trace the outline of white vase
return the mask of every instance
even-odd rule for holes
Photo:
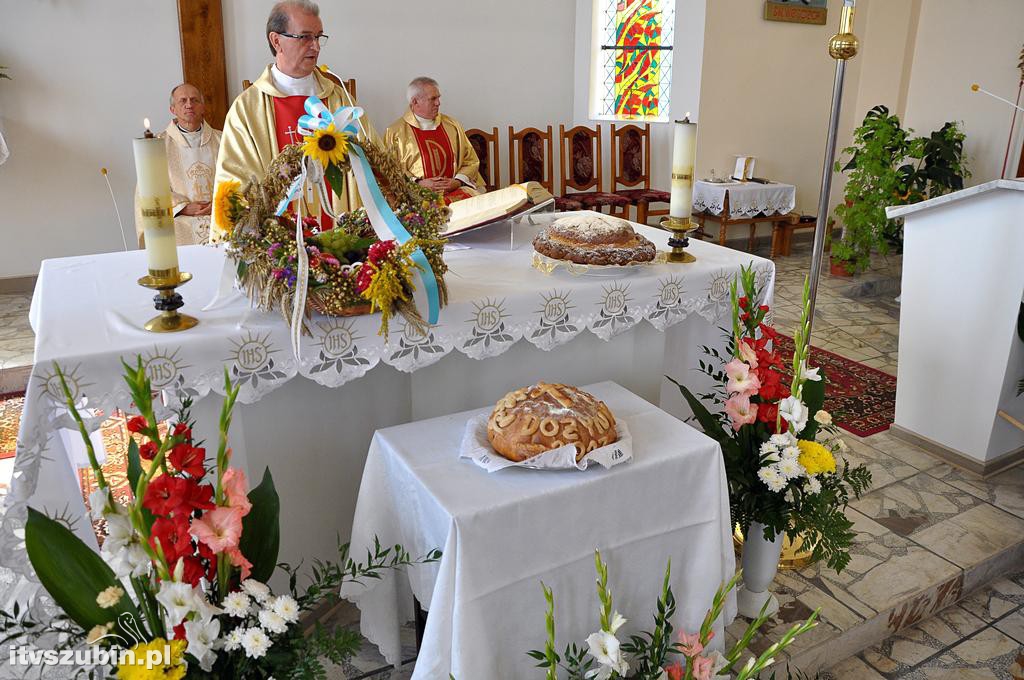
[[[742,559],[743,584],[737,593],[737,603],[738,613],[749,618],[757,618],[765,601],[769,602],[767,613],[772,614],[778,611],[779,605],[778,601],[768,589],[776,575],[783,542],[784,534],[777,534],[771,542],[764,539],[764,525],[756,522],[752,522],[745,536]]]

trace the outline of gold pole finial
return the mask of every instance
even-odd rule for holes
[[[838,60],[846,60],[856,55],[859,48],[859,42],[856,36],[852,33],[854,16],[854,0],[845,0],[842,10],[839,32],[830,38],[828,45],[829,53],[832,58]]]

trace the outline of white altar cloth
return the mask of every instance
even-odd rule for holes
[[[730,219],[740,219],[763,215],[786,214],[794,209],[796,189],[794,185],[773,182],[766,184],[734,181],[715,183],[699,180],[694,183],[693,192],[693,212],[705,212],[716,215],[721,215],[728,192]]]
[[[157,415],[169,416],[177,399],[191,395],[200,437],[214,438],[221,398],[224,365],[242,386],[230,436],[235,464],[245,469],[254,484],[269,466],[281,497],[281,560],[334,557],[336,535],[347,538],[368,443],[376,429],[492,403],[511,389],[542,379],[580,385],[609,379],[679,415],[688,413],[676,389],[663,376],[689,377],[695,387],[702,387],[696,367],[700,344],[722,345],[720,327],[728,316],[728,285],[741,266],[752,262],[767,299],[771,297],[775,270],[770,260],[692,240],[696,264],[657,264],[616,279],[541,273],[530,266],[535,225],[516,226],[514,249],[510,249],[509,230],[497,226],[459,238],[468,248],[447,253],[449,305],[426,337],[410,332],[399,319],[387,343],[376,334],[380,317],[314,318],[313,337],[303,338],[301,363],[292,357],[287,326],[279,314],[254,311],[241,293],[212,310],[201,310],[218,289],[224,262],[223,252],[206,246],[179,247],[180,268],[195,275],[180,291],[200,326],[183,333],[151,334],[141,328],[154,314],[150,293],[135,282],[146,269],[142,250],[43,261],[29,315],[36,333],[35,363],[27,390],[12,481],[0,527],[0,562],[21,577],[12,588],[30,594],[38,587],[25,554],[21,529],[28,506],[63,517],[82,539],[95,546],[79,488],[77,470],[85,460],[73,445],[76,439],[55,378],[54,363],[60,364],[81,407],[107,412],[130,405],[119,361],[141,355],[154,385],[168,402]],[[668,232],[634,225],[663,250]],[[101,425],[98,417],[86,424],[93,431]]]
[[[617,636],[622,640],[642,629],[650,629],[668,558],[672,560],[672,587],[679,607],[672,623],[678,630],[697,631],[717,587],[735,573],[725,472],[718,443],[612,382],[584,387],[607,404],[634,434],[634,460],[606,471],[595,465],[583,472],[510,469],[490,474],[457,455],[466,422],[486,408],[379,430],[370,445],[353,526],[351,553],[357,559],[373,548],[375,534],[383,545],[400,543],[416,556],[441,547],[442,561],[344,587],[341,594],[359,605],[361,633],[379,646],[388,663],[400,663],[399,624],[412,618],[413,595],[429,612],[413,678],[525,678],[538,674],[526,650],[543,648],[545,603],[540,582],[554,590],[556,645],[560,651],[569,642],[581,643],[599,628],[593,552],[597,547],[607,563],[615,610],[630,620]],[[722,617],[729,622],[736,613],[732,596]]]

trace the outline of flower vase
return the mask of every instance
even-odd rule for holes
[[[757,522],[752,522],[746,534],[742,558],[743,585],[737,592],[737,605],[739,614],[752,619],[757,617],[766,601],[770,602],[766,614],[773,614],[778,611],[779,605],[778,600],[768,590],[776,575],[783,543],[784,534],[777,534],[771,542],[764,539],[764,525]]]

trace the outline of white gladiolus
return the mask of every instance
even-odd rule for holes
[[[215,646],[220,632],[220,621],[214,618],[203,621],[186,621],[184,627],[186,636],[188,653],[198,659],[203,670],[209,672],[216,660]]]
[[[587,673],[587,677],[599,680],[607,680],[614,672],[624,676],[628,672],[629,667],[622,653],[618,639],[610,632],[602,630],[592,634],[586,640],[590,653],[598,663],[598,668],[592,670]]]
[[[791,431],[795,434],[799,434],[804,428],[809,414],[806,405],[800,400],[794,396],[790,396],[780,401],[778,405],[780,416],[790,424]]]
[[[199,599],[206,599],[201,593],[198,597],[191,584],[166,580],[161,583],[160,589],[156,596],[157,601],[163,606],[167,613],[167,617],[172,626],[178,624],[189,614],[198,609]]]

